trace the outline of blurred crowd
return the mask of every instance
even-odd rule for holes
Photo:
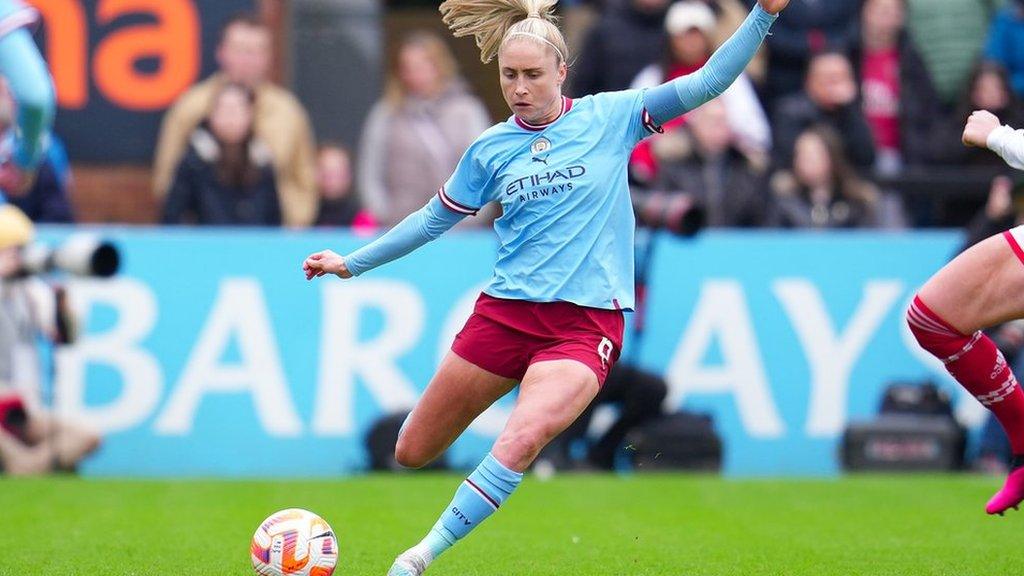
[[[969,112],[982,108],[994,112],[1008,125],[1024,127],[1024,0],[808,0],[791,4],[746,72],[722,97],[673,122],[635,149],[630,165],[635,205],[642,222],[671,227],[696,206],[710,227],[837,228],[907,228],[966,224],[975,211],[1018,210],[1015,182],[997,178],[1007,170],[993,153],[961,145],[960,132]],[[154,158],[153,194],[160,202],[160,220],[167,225],[352,226],[367,230],[391,226],[423,205],[445,181],[470,143],[495,121],[459,71],[447,39],[425,31],[411,32],[391,52],[385,89],[366,120],[358,146],[351,149],[334,142],[319,141],[300,99],[269,79],[274,45],[271,29],[254,16],[239,15],[223,26],[216,52],[217,71],[184,93],[165,114]],[[570,96],[652,86],[698,70],[747,15],[753,0],[563,0],[560,5],[570,45],[576,50],[567,91]],[[43,167],[29,189],[7,193],[11,201],[37,222],[70,222],[75,218],[68,190],[73,184],[68,160],[55,136]],[[14,106],[5,90],[0,92],[0,125],[10,126]],[[501,211],[496,206],[462,226],[486,227]]]

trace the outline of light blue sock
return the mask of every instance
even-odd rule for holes
[[[427,547],[434,559],[465,536],[499,508],[521,482],[524,474],[507,469],[489,453],[481,463],[458,488],[452,501],[421,544]]]

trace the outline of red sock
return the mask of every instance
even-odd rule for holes
[[[995,415],[1007,434],[1014,454],[1019,455],[1024,454],[1024,395],[1012,371],[991,339],[980,331],[968,336],[960,333],[928,308],[918,296],[907,312],[907,320],[913,333],[922,347],[944,362],[949,373]]]

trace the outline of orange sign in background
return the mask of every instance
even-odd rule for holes
[[[119,162],[144,162],[150,159],[162,113],[180,94],[214,68],[213,52],[221,26],[234,14],[254,8],[255,0],[27,0],[42,14],[43,22],[36,36],[53,75],[59,106],[56,132],[66,142],[72,161]]]

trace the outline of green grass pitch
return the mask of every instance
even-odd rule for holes
[[[982,506],[998,485],[997,479],[974,476],[855,477],[836,480],[726,480],[710,477],[666,475],[607,476],[563,475],[545,483],[529,477],[499,513],[433,565],[428,574],[439,576],[580,575],[590,576],[813,575],[1024,575],[1024,513],[1011,512],[1004,518],[985,516]],[[0,575],[111,576],[115,575],[212,576],[250,575],[247,544],[258,523],[271,512],[287,507],[305,507],[327,518],[339,536],[341,553],[338,576],[384,576],[394,556],[418,540],[434,521],[462,477],[453,475],[358,476],[334,481],[229,482],[207,481],[121,481],[72,479],[0,480]]]

